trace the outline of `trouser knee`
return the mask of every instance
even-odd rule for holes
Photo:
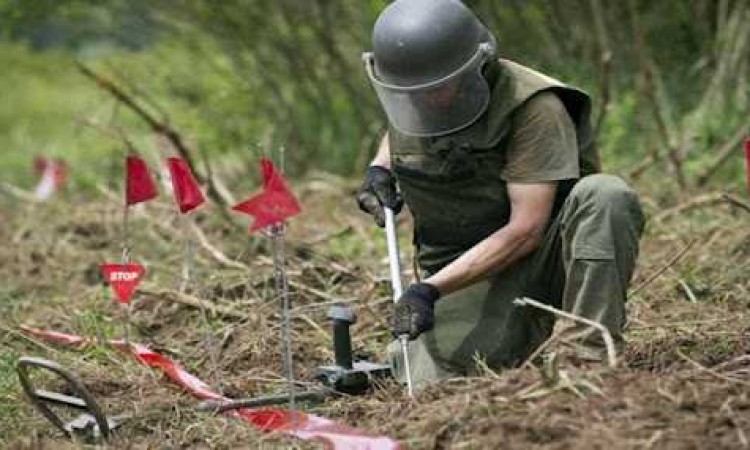
[[[625,216],[631,220],[635,220],[638,230],[643,228],[643,214],[637,194],[625,181],[618,177],[607,174],[595,174],[583,178],[572,189],[568,199],[578,205],[585,205],[596,210],[606,210],[611,211],[618,216]]]
[[[574,186],[570,194],[571,197],[575,197],[580,200],[593,201],[599,204],[607,206],[622,206],[632,203],[638,203],[637,196],[635,192],[620,178],[609,174],[595,174],[583,178]]]

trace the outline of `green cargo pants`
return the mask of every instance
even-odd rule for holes
[[[623,343],[622,331],[626,320],[625,313],[626,293],[638,253],[638,242],[643,229],[644,219],[636,193],[623,181],[615,176],[596,174],[584,178],[575,185],[549,228],[539,249],[528,257],[509,268],[465,289],[446,296],[437,302],[435,328],[410,343],[409,351],[412,377],[417,385],[430,380],[471,374],[476,367],[477,358],[481,358],[490,368],[499,369],[520,364],[549,336],[554,325],[554,316],[529,307],[515,305],[512,300],[526,296],[605,325],[618,345]],[[404,380],[402,357],[398,343],[394,341],[387,350],[397,378]],[[586,345],[594,347],[601,345],[600,338],[589,329],[572,329]]]

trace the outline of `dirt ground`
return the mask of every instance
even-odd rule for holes
[[[427,387],[412,403],[395,383],[385,383],[366,397],[334,399],[309,408],[314,413],[399,440],[408,449],[544,448],[597,448],[736,449],[750,446],[750,217],[743,208],[723,201],[689,203],[689,199],[642,197],[650,219],[630,297],[627,350],[616,370],[596,369],[585,371],[563,365],[554,380],[532,367],[443,382]],[[98,274],[98,263],[120,259],[122,209],[111,193],[86,200],[69,194],[49,204],[0,203],[0,318],[0,446],[4,448],[83,448],[62,438],[23,398],[13,370],[18,357],[28,355],[50,358],[76,371],[111,414],[131,415],[109,446],[115,448],[317,448],[317,444],[261,433],[241,422],[195,411],[196,400],[157,374],[104,345],[76,351],[47,344],[19,333],[21,323],[105,339],[122,336],[124,314]],[[279,320],[268,238],[247,236],[244,230],[223,222],[215,208],[209,206],[192,218],[202,232],[198,235],[177,218],[167,200],[135,209],[131,222],[134,261],[146,264],[149,274],[135,297],[131,331],[132,338],[172,357],[201,378],[233,398],[283,391]],[[390,301],[384,238],[353,206],[351,182],[321,177],[296,186],[305,212],[291,221],[287,245],[288,271],[293,296],[295,368],[299,379],[309,379],[315,367],[333,360],[326,309],[334,302],[350,303],[360,319],[353,328],[356,351],[382,360],[389,335],[384,321]],[[196,244],[191,298],[202,298],[212,311],[207,318],[175,292],[179,284],[186,235]],[[407,218],[400,226],[405,262],[410,256]]]

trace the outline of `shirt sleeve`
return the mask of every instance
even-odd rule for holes
[[[553,92],[543,92],[531,98],[515,112],[512,118],[512,127],[506,151],[506,162],[500,176],[507,182],[516,182],[525,183],[566,180],[579,178],[580,174],[577,139],[575,127],[561,100]]]

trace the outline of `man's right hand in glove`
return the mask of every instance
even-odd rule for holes
[[[431,330],[434,326],[434,304],[440,297],[440,292],[436,287],[428,283],[422,282],[410,285],[402,295],[396,304],[390,319],[390,323],[392,334],[396,337],[403,335],[408,335],[410,340],[416,339],[423,332]]]
[[[367,170],[364,181],[357,194],[357,201],[361,210],[373,216],[377,225],[381,227],[385,227],[385,215],[383,207],[386,206],[393,210],[394,214],[398,214],[402,207],[403,201],[396,187],[395,179],[390,170],[382,166],[372,165]]]

